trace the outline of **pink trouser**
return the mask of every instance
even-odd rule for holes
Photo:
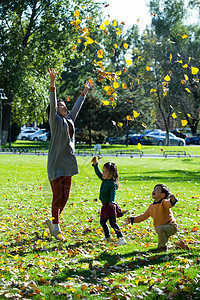
[[[61,176],[50,182],[53,194],[52,209],[52,217],[54,217],[54,219],[52,221],[53,224],[59,224],[59,217],[65,206],[69,198],[71,188],[72,180],[72,176]]]

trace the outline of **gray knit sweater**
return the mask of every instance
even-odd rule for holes
[[[48,177],[50,181],[51,181],[61,176],[72,176],[78,173],[78,167],[75,155],[74,156],[75,142],[75,132],[74,123],[77,116],[83,104],[85,99],[82,95],[77,100],[70,113],[64,118],[60,117],[57,113],[57,105],[56,92],[50,92],[50,110],[49,121],[51,134],[51,138],[49,147],[47,167]],[[72,137],[70,137],[69,132],[69,123],[71,124],[73,133]]]

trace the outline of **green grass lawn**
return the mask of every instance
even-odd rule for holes
[[[101,168],[106,161],[111,160],[117,164],[120,177],[120,188],[117,192],[116,202],[123,208],[128,210],[128,215],[138,214],[144,211],[152,201],[151,194],[154,185],[158,183],[165,183],[179,200],[173,211],[179,225],[179,233],[170,239],[168,253],[153,254],[147,251],[157,247],[157,237],[154,230],[151,218],[140,224],[124,225],[125,216],[117,220],[128,243],[124,246],[117,246],[115,234],[112,233],[113,243],[104,242],[102,230],[99,224],[99,214],[101,205],[98,199],[100,183],[91,166],[91,157],[78,157],[79,174],[73,177],[71,196],[61,218],[61,228],[66,240],[58,242],[50,237],[48,230],[44,223],[45,219],[50,216],[52,195],[46,172],[47,156],[0,154],[0,160],[0,272],[0,299],[113,299],[200,299],[200,223],[199,216],[200,206],[199,195],[200,158],[189,157],[185,158],[109,158],[102,158],[99,163]],[[188,244],[189,250],[176,248],[176,243],[181,240]]]

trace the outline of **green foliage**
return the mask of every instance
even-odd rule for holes
[[[7,1],[1,1],[0,10],[1,24],[0,22],[1,32],[0,36],[1,44],[0,48],[1,54],[0,68],[1,80],[1,84],[5,91],[8,98],[13,100],[13,118],[16,122],[23,123],[36,121],[40,123],[44,115],[48,100],[48,91],[47,84],[49,80],[47,75],[49,67],[53,67],[60,73],[64,67],[64,63],[68,62],[74,57],[75,53],[73,49],[74,41],[78,38],[78,33],[75,29],[72,23],[74,19],[74,11],[79,8],[79,4],[83,5],[81,12],[80,19],[85,22],[87,13],[92,18],[89,20],[91,31],[97,14],[99,6],[91,1],[59,1],[37,1],[32,2],[28,1],[10,1],[8,4]]]

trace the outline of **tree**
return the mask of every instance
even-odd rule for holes
[[[40,122],[45,113],[48,99],[47,85],[48,79],[47,73],[48,67],[53,67],[60,73],[64,67],[64,62],[69,62],[75,55],[74,43],[80,35],[80,31],[88,22],[91,32],[95,24],[100,5],[88,0],[76,0],[72,1],[68,0],[59,0],[54,1],[48,0],[37,0],[29,1],[25,0],[11,1],[2,0],[0,4],[0,49],[1,53],[0,64],[1,85],[4,89],[7,96],[13,103],[12,115],[14,120],[20,123],[33,122],[35,121]]]
[[[184,64],[181,67],[179,62],[183,56],[188,59],[191,53],[191,59],[196,59],[199,55],[193,55],[191,47],[187,47],[187,43],[184,37],[185,33],[189,32],[190,27],[183,24],[183,17],[185,14],[184,2],[180,0],[167,2],[154,0],[156,1],[150,1],[150,11],[152,11],[152,24],[151,28],[146,30],[143,34],[139,48],[142,56],[141,63],[141,67],[146,65],[146,72],[143,77],[143,86],[148,86],[149,92],[157,105],[163,120],[167,134],[167,144],[169,143],[168,134],[170,125],[169,120],[176,115],[175,112],[182,111],[187,117],[190,115],[194,116],[197,110],[195,103],[198,96],[194,92],[195,98],[191,96],[194,90],[191,86],[195,84],[191,76],[187,75],[188,80],[187,85],[190,85],[189,94],[185,88],[183,88]],[[190,110],[186,111],[184,103],[189,103]],[[190,40],[190,45],[197,42],[196,37]],[[185,55],[189,49],[189,55]],[[189,73],[192,67],[188,68]]]

